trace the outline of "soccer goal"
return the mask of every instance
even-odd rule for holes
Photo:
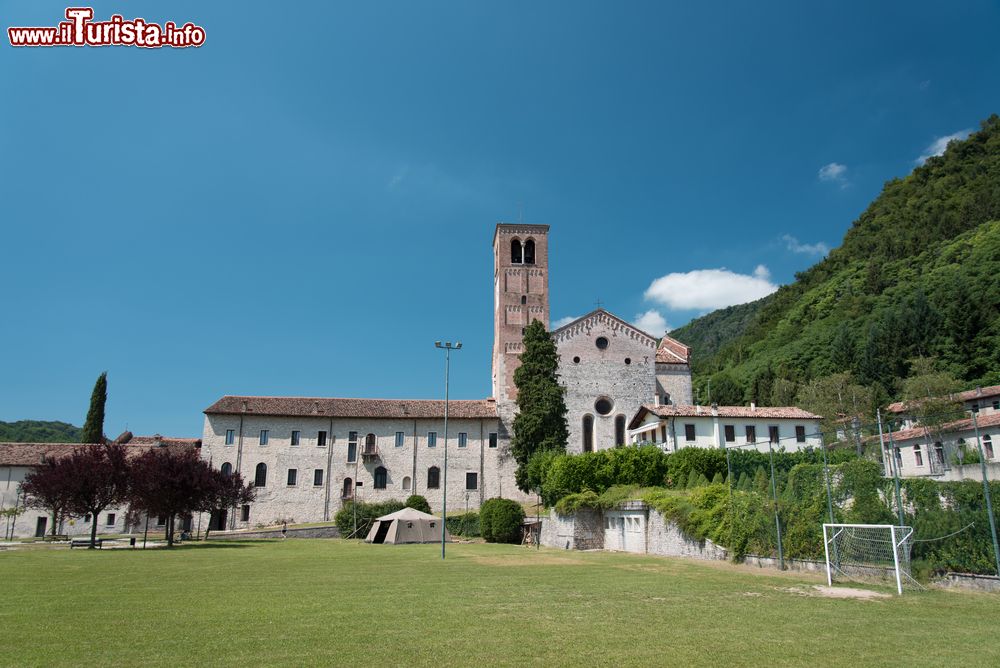
[[[907,526],[861,524],[824,524],[823,528],[828,584],[832,585],[836,574],[844,579],[865,581],[880,580],[894,580],[899,594],[903,593],[904,582],[907,587],[920,587],[911,575],[910,563],[913,529]]]

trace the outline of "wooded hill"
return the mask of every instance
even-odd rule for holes
[[[81,428],[67,423],[56,421],[44,421],[22,420],[14,422],[6,422],[0,421],[0,442],[73,443],[80,442],[81,434]]]
[[[1000,383],[1000,118],[993,114],[968,140],[952,142],[942,156],[931,158],[905,178],[891,180],[847,232],[840,247],[772,295],[758,301],[713,312],[670,333],[693,348],[693,368],[699,400],[706,401],[708,380],[712,387],[712,402],[780,404],[794,400],[798,388],[809,380],[845,372],[883,397],[896,395],[915,357],[933,358],[936,366],[968,385]]]

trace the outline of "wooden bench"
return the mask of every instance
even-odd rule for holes
[[[85,539],[81,538],[73,538],[70,543],[70,549],[77,547],[89,547],[92,541],[88,538]],[[98,549],[102,548],[103,539],[97,538],[95,541],[95,545]]]

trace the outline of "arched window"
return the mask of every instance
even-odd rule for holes
[[[582,431],[583,429],[582,440],[583,452],[593,452],[593,436],[594,418],[590,415],[584,415],[582,423]]]
[[[228,462],[224,462],[220,469],[222,475],[226,477],[231,476],[232,472],[232,464]]]
[[[374,472],[374,489],[385,489],[387,485],[387,472],[385,468],[379,465]]]
[[[517,239],[513,239],[511,242],[511,262],[514,264],[518,264],[522,263],[522,249],[521,242]]]
[[[621,446],[625,444],[625,431],[626,421],[624,415],[618,414],[615,419],[615,446]]]
[[[363,454],[370,456],[376,454],[377,451],[376,446],[376,436],[372,433],[368,433],[365,438]]]
[[[345,478],[343,482],[342,495],[342,499],[349,499],[353,497],[353,480],[350,478]]]
[[[936,456],[938,464],[945,465],[945,456],[943,444],[940,442],[936,442],[934,446]],[[898,447],[897,450],[898,453]]]
[[[411,478],[408,476],[404,476],[402,483],[402,489],[405,491],[410,491],[411,485]]]
[[[440,471],[438,467],[433,467],[433,466],[428,469],[427,474],[427,489],[438,489],[439,487]]]
[[[915,458],[916,466],[923,466],[923,455],[919,444],[914,444],[914,454]]]
[[[535,244],[533,240],[529,239],[524,244],[524,264],[535,264]]]
[[[255,471],[255,481],[254,483],[255,487],[266,487],[267,472],[267,468],[266,464],[262,462],[257,465]]]
[[[982,441],[985,457],[988,459],[994,459],[994,451],[991,434],[987,434],[983,436]]]
[[[526,305],[526,296],[522,295],[521,298],[520,302],[522,305]]]

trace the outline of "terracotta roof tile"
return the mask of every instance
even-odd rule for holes
[[[28,443],[0,442],[0,466],[37,466],[47,459],[64,457],[69,455],[78,448],[95,447],[94,444],[68,443]],[[129,456],[133,457],[160,446],[178,449],[195,448],[201,446],[201,439],[172,438],[166,437],[157,441],[152,437],[135,437],[124,446]]]
[[[821,419],[821,416],[816,415],[797,407],[763,407],[737,406],[719,406],[715,408],[708,406],[686,405],[643,405],[644,409],[661,417],[711,417],[717,409],[718,417],[725,418],[748,418],[801,419]]]
[[[656,352],[656,362],[670,364],[689,364],[691,350],[688,346],[668,336],[664,335],[660,342]]]
[[[924,427],[919,426],[897,431],[891,433],[892,440],[896,442],[925,437],[927,433]],[[935,428],[945,432],[953,432],[972,431],[974,427],[971,417],[947,423]],[[977,418],[978,425],[981,429],[1000,425],[1000,412],[991,412]],[[890,435],[887,433],[883,435],[883,443],[888,444]],[[877,439],[878,434],[865,439],[866,441]]]
[[[254,414],[274,416],[301,417],[311,416],[357,418],[443,418],[445,401],[438,400],[331,398],[228,396],[223,397],[205,410],[205,414]],[[496,401],[492,399],[478,400],[449,400],[449,418],[497,419]]]
[[[951,395],[951,398],[961,402],[970,401],[981,398],[988,398],[1000,396],[1000,385],[983,387],[965,391]],[[908,402],[898,401],[888,405],[887,410],[894,413],[902,413],[906,411],[913,402]]]

